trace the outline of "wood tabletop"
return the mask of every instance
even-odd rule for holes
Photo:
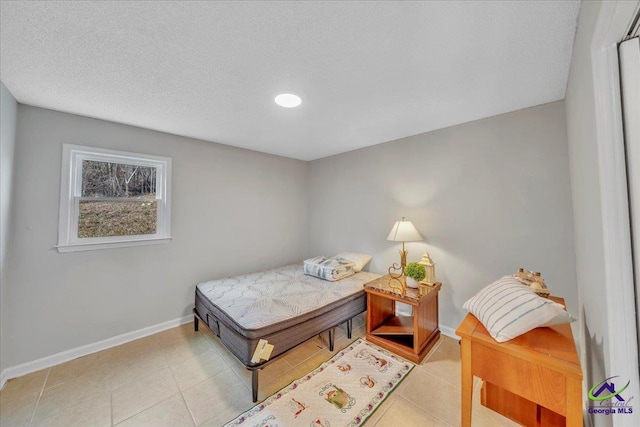
[[[407,287],[405,294],[400,294],[389,285],[391,278],[389,275],[385,275],[365,284],[364,289],[368,292],[377,292],[393,296],[401,300],[405,300],[410,303],[419,301],[426,296],[435,291],[438,291],[441,287],[441,283],[437,282],[432,286],[423,286],[424,291],[421,293],[419,289]]]
[[[561,369],[568,374],[577,378],[582,378],[582,373],[570,325],[568,323],[546,327],[537,328],[506,342],[500,343],[494,340],[483,325],[473,314],[469,313],[460,325],[456,331],[456,335],[481,343],[486,346],[514,356],[529,359],[533,357],[541,364]],[[564,304],[561,298],[550,297],[555,301]]]

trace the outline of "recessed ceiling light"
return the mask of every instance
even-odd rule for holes
[[[285,93],[279,95],[275,97],[275,103],[283,107],[290,108],[299,106],[302,103],[301,98],[293,94]]]

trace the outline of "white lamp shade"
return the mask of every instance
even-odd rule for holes
[[[393,227],[386,240],[393,241],[400,241],[404,242],[419,241],[423,240],[423,238],[416,229],[410,221],[401,220],[403,221],[397,221]]]

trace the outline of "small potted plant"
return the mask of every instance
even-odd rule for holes
[[[406,283],[408,287],[414,288],[418,288],[418,283],[424,279],[426,274],[426,271],[424,266],[416,262],[412,262],[407,264],[404,271],[406,278]]]

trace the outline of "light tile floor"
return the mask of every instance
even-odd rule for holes
[[[220,426],[252,406],[250,387],[251,375],[204,325],[195,333],[191,323],[84,357],[9,381],[0,393],[0,423],[1,427],[20,426],[119,426],[172,426]],[[367,422],[367,426],[456,426],[460,424],[460,363],[458,342],[443,336],[424,361],[414,369],[398,388],[378,409]],[[305,343],[260,371],[260,400],[312,370],[335,354],[328,350],[327,338],[325,334]],[[474,426],[510,426],[517,424],[481,406],[478,399],[480,384],[478,380],[475,384],[473,418]],[[339,327],[336,339],[336,351],[350,343],[343,329]],[[354,339],[364,335],[363,315],[354,320]]]

